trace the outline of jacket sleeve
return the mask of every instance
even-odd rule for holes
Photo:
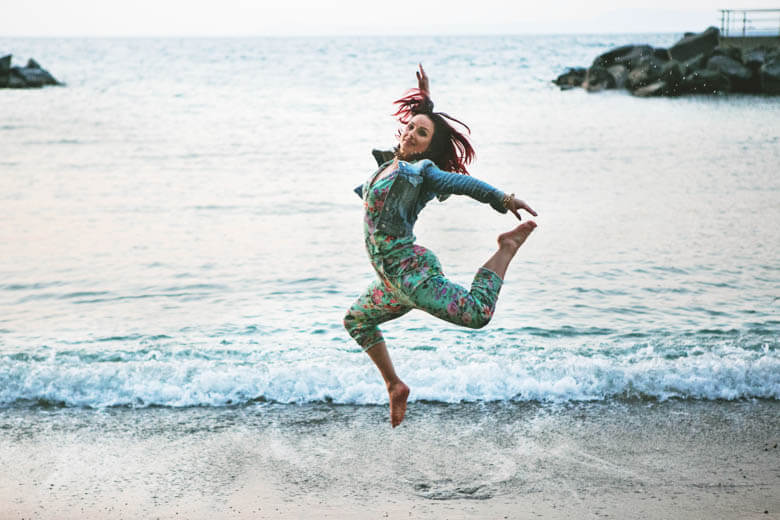
[[[506,214],[507,210],[503,205],[504,192],[484,182],[470,176],[442,171],[432,161],[424,166],[422,171],[425,182],[426,188],[434,193],[444,195],[449,194],[466,195],[478,201],[490,204],[496,211]]]

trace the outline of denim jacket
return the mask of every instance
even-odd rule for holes
[[[420,212],[430,200],[437,196],[441,201],[451,194],[465,195],[484,203],[488,203],[497,211],[501,213],[507,212],[503,205],[503,192],[482,181],[469,176],[442,171],[428,158],[413,163],[399,161],[398,174],[388,193],[381,211],[376,229],[388,235],[399,237],[412,235],[413,227]],[[354,189],[358,196],[363,197],[363,184]],[[382,163],[377,171],[380,171],[389,165],[392,161]]]

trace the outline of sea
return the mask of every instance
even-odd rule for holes
[[[600,53],[629,42],[668,47],[683,35],[669,34],[243,38],[0,38],[0,54],[12,54],[18,66],[33,58],[66,85],[38,90],[0,90],[0,436],[9,447],[34,439],[46,446],[57,435],[98,440],[106,429],[115,431],[115,446],[157,433],[162,442],[252,424],[292,432],[311,450],[310,428],[344,428],[341,449],[379,443],[402,429],[442,440],[455,428],[485,424],[527,432],[527,418],[598,409],[611,418],[625,407],[707,408],[725,418],[756,406],[777,425],[780,394],[780,98],[757,95],[704,95],[642,99],[621,91],[560,91],[551,81],[571,66],[587,66]],[[377,168],[370,150],[393,148],[398,127],[392,102],[415,84],[418,62],[426,67],[436,108],[468,123],[477,155],[470,174],[526,201],[538,211],[537,228],[510,265],[493,320],[482,330],[463,329],[418,311],[381,326],[398,374],[411,388],[408,419],[397,431],[388,428],[386,391],[378,372],[342,326],[345,312],[375,276],[362,243],[362,203],[352,190]],[[415,228],[416,242],[436,252],[449,279],[468,286],[475,272],[495,250],[497,235],[514,227],[517,219],[464,196],[426,206]],[[434,499],[499,494],[514,471],[498,463],[513,449],[496,440],[490,453],[469,455],[490,479],[473,486],[431,463],[427,477],[397,482],[397,491]],[[342,471],[331,456],[315,484],[299,477],[297,489],[317,489]],[[273,436],[279,460],[299,460],[279,436]],[[372,431],[365,439],[344,433],[358,427]],[[474,468],[461,460],[453,471],[463,476]]]

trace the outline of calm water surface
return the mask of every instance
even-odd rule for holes
[[[16,63],[34,57],[68,86],[0,95],[0,407],[41,403],[89,407],[223,405],[256,401],[372,404],[385,402],[386,394],[377,373],[340,325],[344,312],[374,276],[363,248],[361,203],[351,190],[373,171],[372,147],[391,148],[396,128],[391,103],[413,84],[417,61],[430,73],[436,107],[469,123],[478,155],[471,174],[527,200],[539,213],[539,227],[510,268],[494,320],[483,331],[460,329],[416,311],[383,327],[399,371],[412,388],[412,399],[439,402],[511,400],[568,401],[679,397],[701,399],[780,398],[780,123],[780,99],[755,96],[686,97],[675,99],[638,99],[622,92],[561,92],[549,82],[567,66],[584,65],[610,47],[631,42],[668,46],[680,35],[434,38],[166,39],[0,39],[0,52],[14,53]],[[449,277],[466,285],[495,248],[495,237],[515,223],[482,204],[460,197],[426,207],[415,230],[419,242],[437,253]]]

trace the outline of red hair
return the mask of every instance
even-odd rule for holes
[[[428,95],[418,89],[411,89],[401,98],[393,102],[398,106],[398,110],[392,115],[405,125],[416,115],[423,114],[430,118],[434,125],[434,131],[431,143],[426,151],[414,157],[414,160],[429,158],[442,170],[469,175],[466,167],[475,157],[475,152],[468,136],[470,129],[467,125],[443,112],[433,112],[434,104]],[[463,128],[465,132],[455,127],[453,123]]]

